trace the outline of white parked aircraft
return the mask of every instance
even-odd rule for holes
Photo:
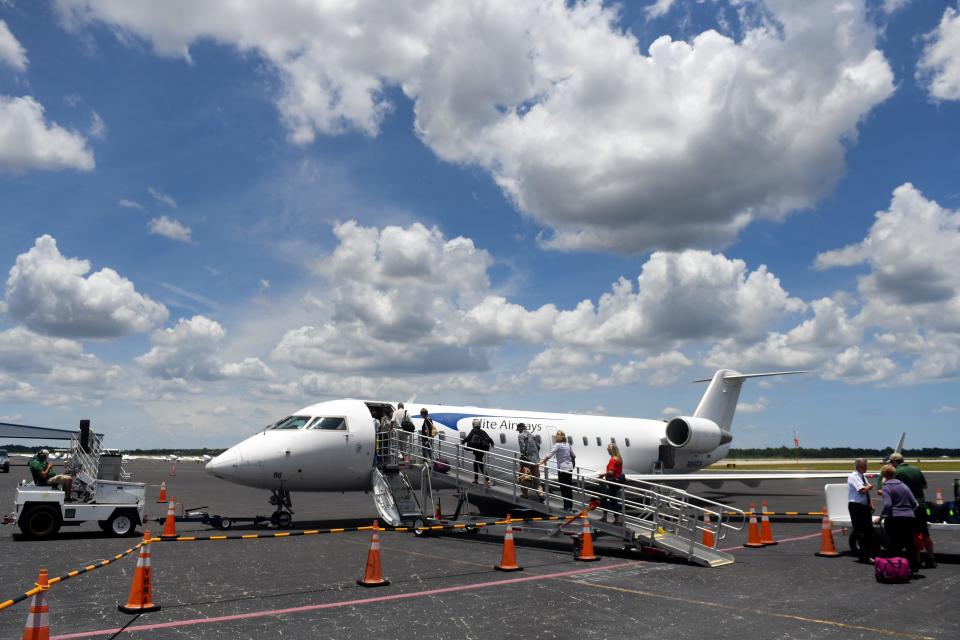
[[[548,453],[556,431],[563,430],[576,453],[578,466],[603,470],[608,460],[607,443],[618,443],[628,480],[721,482],[744,481],[752,484],[761,480],[846,477],[846,474],[829,473],[735,474],[719,473],[688,475],[725,457],[732,441],[731,427],[742,384],[747,378],[802,373],[798,371],[746,374],[724,369],[716,372],[694,413],[667,421],[647,419],[491,409],[475,407],[423,404],[407,407],[418,431],[423,420],[417,415],[421,407],[427,409],[442,439],[464,437],[477,417],[498,447],[517,452],[516,424],[525,423],[534,435],[541,436],[541,454]],[[289,491],[346,491],[371,489],[377,419],[392,403],[341,398],[308,406],[228,449],[208,463],[205,469],[214,476],[246,486],[272,490],[271,504],[289,506]]]

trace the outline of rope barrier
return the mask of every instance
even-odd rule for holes
[[[47,585],[56,584],[109,565],[133,553],[141,548],[145,543],[141,542],[136,545],[116,555],[112,558],[103,560],[99,562],[87,565],[79,569],[68,572],[61,576],[50,578]],[[0,611],[25,600],[39,593],[43,589],[36,585],[35,587],[13,598],[0,602]]]

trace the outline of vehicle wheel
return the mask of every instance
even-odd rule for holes
[[[292,527],[292,516],[290,513],[282,511],[277,511],[272,515],[271,520],[272,523],[279,528],[286,529]]]
[[[3,465],[3,472],[5,473],[9,473],[9,463]]]
[[[220,530],[230,530],[232,527],[232,520],[228,518],[221,518],[219,526]]]
[[[110,532],[111,530],[110,520],[101,520],[99,521],[98,522],[98,526],[105,532]]]
[[[39,505],[33,507],[25,514],[19,518],[18,523],[21,530],[27,537],[34,539],[46,539],[55,536],[61,527],[60,516],[59,512],[57,508],[49,505]]]
[[[135,530],[137,525],[136,520],[129,512],[123,511],[115,511],[107,522],[109,527],[108,532],[115,537],[123,537],[131,535]]]
[[[415,536],[420,537],[426,537],[429,533],[429,528],[421,518],[417,518],[413,526]]]

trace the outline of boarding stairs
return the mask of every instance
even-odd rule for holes
[[[523,463],[516,452],[497,446],[485,453],[485,466],[491,482],[487,484],[482,474],[474,483],[474,451],[457,440],[442,436],[428,439],[429,448],[422,446],[423,436],[392,431],[378,435],[377,465],[374,471],[374,496],[380,516],[393,526],[411,526],[418,530],[439,522],[459,522],[462,504],[481,499],[493,499],[512,505],[514,514],[521,510],[561,518],[545,524],[549,536],[567,529],[577,532],[582,525],[577,513],[588,513],[591,528],[598,534],[619,538],[626,547],[648,547],[710,568],[733,564],[734,556],[717,548],[730,532],[742,530],[746,519],[745,512],[674,487],[642,481],[619,483],[599,479],[600,471],[581,467],[575,468],[570,484],[559,483],[556,464],[541,465],[538,481],[543,493],[542,502],[536,489],[537,479],[521,472]],[[460,498],[453,519],[439,520],[433,510],[436,498],[444,492],[454,493]],[[709,546],[702,543],[704,532],[713,533],[714,544]],[[562,492],[567,492],[572,509],[564,510]],[[619,524],[612,524],[612,516],[619,516]],[[708,525],[703,519],[707,514],[711,518]]]
[[[73,487],[73,494],[80,501],[90,500],[96,492],[96,480],[119,480],[130,477],[119,464],[121,457],[116,451],[104,449],[101,435],[88,430],[71,436],[69,459],[65,464],[66,472],[74,478]]]

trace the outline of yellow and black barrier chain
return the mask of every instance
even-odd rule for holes
[[[196,536],[182,536],[163,538],[155,538],[150,542],[189,542],[212,541],[270,539],[354,532],[373,531],[373,525],[366,526],[302,530],[304,531],[287,531],[267,533],[241,534],[215,534]],[[378,530],[384,532],[392,532],[460,530],[503,525],[508,524],[506,519],[487,521],[479,521],[468,523],[458,523],[446,525],[431,525],[420,528],[414,527],[406,527],[378,526]],[[508,521],[514,526],[526,522],[555,521],[564,519],[558,516],[545,516],[528,518],[512,518]]]
[[[812,516],[821,517],[825,514],[821,511],[811,512],[802,512],[792,511],[780,512],[760,511],[756,511],[754,515],[759,516],[765,515],[768,516],[805,516],[803,517]],[[728,512],[724,512],[724,515],[731,516],[736,516],[741,515],[739,512]],[[742,515],[748,516],[749,516],[749,510]]]
[[[133,553],[141,548],[144,544],[143,541],[111,558],[87,565],[79,569],[68,572],[61,576],[50,578],[47,585],[53,585],[109,565]],[[0,611],[25,600],[39,593],[42,589],[39,585],[13,598],[0,602]]]

